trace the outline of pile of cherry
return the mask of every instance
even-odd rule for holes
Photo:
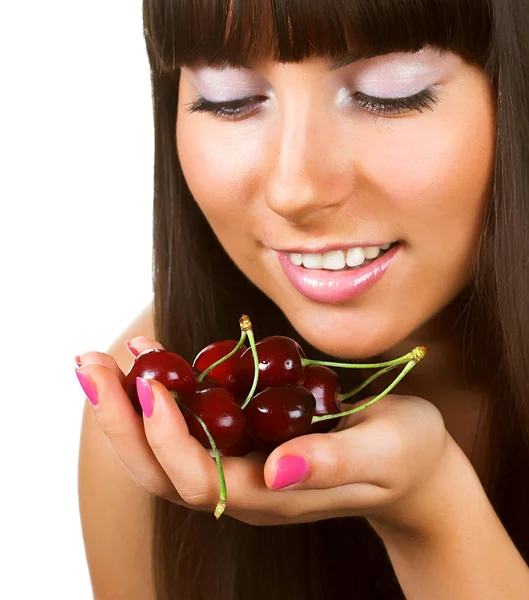
[[[143,415],[136,388],[136,378],[154,379],[162,383],[173,396],[182,411],[190,433],[206,448],[212,450],[219,472],[221,487],[220,501],[214,513],[218,520],[226,505],[226,489],[220,456],[242,456],[254,450],[269,452],[290,439],[312,433],[325,433],[334,428],[337,419],[367,408],[389,393],[397,384],[426,354],[427,346],[420,346],[400,358],[385,363],[373,364],[350,364],[310,360],[296,341],[284,336],[272,336],[255,343],[250,319],[244,314],[240,321],[241,335],[239,342],[232,340],[215,342],[200,351],[191,365],[179,355],[165,350],[150,349],[137,356],[126,378],[125,390],[137,413]],[[363,405],[341,412],[340,404],[358,393],[376,378],[402,364],[407,365],[396,378],[382,393]],[[329,367],[381,369],[361,385],[347,394],[342,394],[338,375]],[[247,338],[250,344],[250,349],[243,345]]]

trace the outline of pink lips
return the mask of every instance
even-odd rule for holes
[[[354,270],[338,271],[333,271],[314,269],[307,269],[302,266],[297,266],[292,263],[287,253],[278,252],[279,262],[286,276],[293,286],[303,295],[315,301],[334,304],[350,301],[369,291],[382,277],[397,256],[401,248],[401,244],[399,243],[369,264]]]

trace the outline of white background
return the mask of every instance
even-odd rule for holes
[[[74,356],[91,349],[103,351],[152,298],[151,261],[153,131],[149,70],[142,29],[141,0],[25,0],[0,3],[0,157],[1,343],[1,426],[0,541],[1,560],[0,597],[12,600],[87,600],[92,598],[78,511],[77,476],[78,449],[84,396],[75,376]]]

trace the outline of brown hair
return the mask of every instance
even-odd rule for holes
[[[471,286],[461,294],[466,361],[485,375],[491,394],[490,411],[493,460],[486,493],[524,559],[529,562],[529,422],[529,278],[527,273],[529,246],[525,239],[529,230],[529,84],[524,66],[529,65],[529,16],[522,0],[235,0],[143,0],[145,37],[151,67],[155,132],[154,253],[155,323],[157,337],[165,346],[190,360],[212,340],[238,339],[238,319],[243,312],[251,315],[257,338],[277,333],[296,339],[311,357],[327,358],[300,337],[277,307],[238,270],[221,246],[188,189],[177,156],[175,135],[180,67],[201,59],[210,64],[243,64],[267,55],[279,61],[299,61],[311,56],[338,56],[354,46],[375,53],[418,50],[428,44],[455,51],[469,62],[480,66],[490,78],[497,97],[497,141],[493,187]],[[363,518],[336,519],[292,526],[255,527],[224,515],[218,523],[211,514],[186,509],[159,498],[154,498],[155,524],[153,556],[157,596],[160,600],[279,600],[284,599],[315,600],[353,597],[359,600],[403,597],[383,544]]]

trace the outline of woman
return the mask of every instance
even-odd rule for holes
[[[529,370],[528,282],[526,233],[529,227],[529,87],[523,65],[529,64],[529,19],[520,0],[398,0],[179,1],[144,0],[145,34],[152,72],[156,144],[154,222],[154,302],[106,353],[89,352],[78,357],[80,381],[89,399],[84,418],[80,462],[80,504],[88,560],[96,598],[261,599],[529,598],[529,486],[529,411],[526,400]],[[151,381],[143,397],[144,419],[135,414],[121,386],[134,352],[162,346],[191,360],[210,341],[237,338],[238,318],[250,314],[257,338],[281,333],[297,340],[310,358],[353,360],[396,358],[422,343],[430,346],[428,357],[390,395],[368,409],[341,421],[335,432],[292,439],[271,453],[223,458],[229,494],[227,512],[217,523],[211,513],[218,497],[217,471],[208,453],[188,434],[180,411],[160,384]],[[356,384],[351,370],[341,380],[344,390]],[[376,381],[369,391],[374,396],[386,382]]]

